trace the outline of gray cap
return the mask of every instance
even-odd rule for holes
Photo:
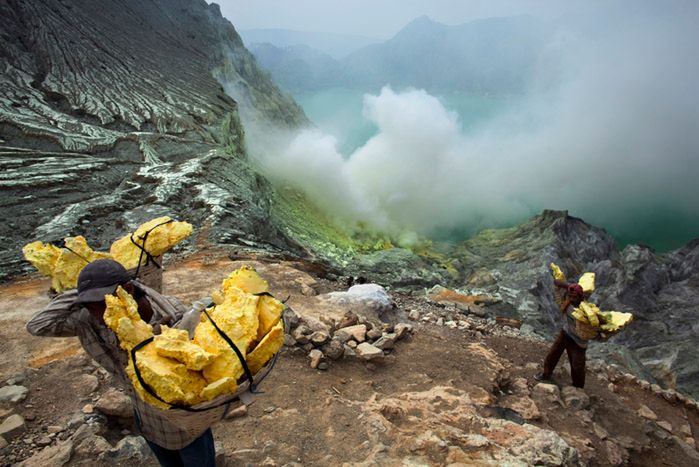
[[[119,263],[110,259],[102,259],[91,262],[83,268],[78,277],[77,287],[78,293],[77,303],[99,302],[104,301],[105,295],[114,293],[118,285],[123,284],[129,281],[130,277],[125,268]]]

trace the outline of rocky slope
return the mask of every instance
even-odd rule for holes
[[[671,391],[664,391],[608,365],[591,365],[585,391],[572,388],[565,363],[554,374],[554,384],[540,384],[533,380],[548,343],[469,312],[438,305],[419,294],[386,293],[371,283],[346,293],[344,285],[305,273],[298,262],[261,262],[248,260],[270,283],[274,295],[288,298],[290,330],[282,355],[253,406],[238,408],[214,428],[219,465],[312,466],[339,465],[568,465],[695,465],[699,458],[695,448],[699,435],[699,410],[696,402]],[[135,434],[128,397],[113,387],[113,380],[83,354],[75,338],[39,338],[25,335],[23,324],[46,300],[47,280],[0,285],[0,433],[0,465],[65,465],[157,465],[143,439]],[[163,290],[189,303],[243,263],[211,251],[167,266]],[[379,345],[381,340],[395,340],[381,352],[364,353],[363,349]],[[330,341],[342,340],[339,355],[328,349]]]
[[[257,242],[290,247],[290,243],[268,223],[269,196],[266,182],[254,173],[245,159],[244,136],[236,102],[224,92],[223,86],[235,86],[244,105],[253,107],[258,117],[289,128],[307,123],[301,109],[280,91],[256,65],[231,24],[221,16],[218,6],[199,1],[110,1],[97,3],[85,0],[11,0],[0,4],[0,188],[5,221],[0,229],[2,274],[13,274],[21,270],[18,247],[28,239],[57,240],[69,234],[83,234],[100,248],[114,238],[113,231],[127,229],[159,213],[180,216],[201,224],[214,225],[211,240],[225,242],[249,235]]]

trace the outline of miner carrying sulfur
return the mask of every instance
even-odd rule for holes
[[[103,259],[94,261],[83,268],[78,277],[77,288],[65,291],[54,298],[46,308],[34,316],[27,324],[27,330],[35,336],[78,337],[86,353],[102,366],[131,394],[137,425],[162,466],[215,466],[215,453],[211,425],[222,417],[221,411],[183,412],[173,419],[167,411],[160,410],[146,403],[136,396],[125,370],[128,362],[128,355],[120,346],[117,336],[107,326],[103,318],[106,309],[105,296],[114,293],[119,286],[134,298],[138,306],[138,313],[145,322],[153,326],[155,333],[161,326],[171,325],[180,319],[186,310],[176,298],[164,296],[137,280],[132,280],[124,267],[114,260]]]

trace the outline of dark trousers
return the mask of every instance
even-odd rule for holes
[[[179,450],[172,450],[166,449],[150,441],[146,440],[157,458],[161,466],[166,467],[215,467],[215,452],[213,436],[210,428],[198,438],[190,444]]]
[[[564,350],[567,352],[570,364],[573,386],[583,388],[585,383],[585,371],[586,359],[585,355],[586,349],[581,347],[563,331],[561,331],[548,353],[544,361],[544,377],[550,378]]]

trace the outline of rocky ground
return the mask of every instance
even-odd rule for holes
[[[468,306],[438,303],[421,292],[389,294],[367,283],[351,289],[366,294],[346,293],[348,283],[312,276],[312,265],[297,262],[233,261],[223,254],[204,253],[170,264],[165,274],[164,291],[188,302],[215,288],[223,277],[244,262],[255,266],[269,281],[275,296],[288,299],[290,332],[278,362],[254,405],[235,409],[214,430],[220,465],[503,465],[697,465],[698,461],[699,412],[696,402],[599,363],[591,364],[585,391],[570,387],[567,365],[560,364],[553,384],[538,383],[532,378],[547,350],[547,342],[519,331],[517,322],[481,317],[483,302],[475,297]],[[0,465],[157,465],[142,438],[135,435],[128,398],[113,387],[109,376],[85,356],[75,338],[37,338],[26,334],[22,325],[47,301],[45,280],[33,279],[1,286],[0,293],[0,399]]]

